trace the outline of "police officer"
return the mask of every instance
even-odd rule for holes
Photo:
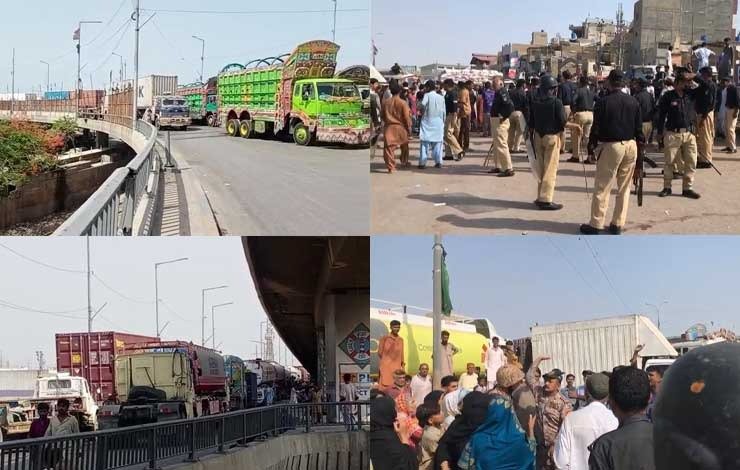
[[[673,90],[666,92],[660,102],[658,122],[658,137],[664,148],[665,161],[664,166],[664,189],[659,193],[659,197],[665,197],[672,194],[671,186],[673,177],[674,161],[681,159],[683,172],[683,196],[692,199],[699,199],[700,195],[693,190],[697,159],[697,140],[694,134],[694,123],[696,119],[695,103],[692,98],[693,92],[688,88],[695,75],[685,70],[677,73]]]
[[[510,153],[519,153],[525,131],[524,124],[528,111],[528,100],[525,88],[526,81],[523,79],[519,79],[516,84],[516,88],[510,92],[510,97],[514,107],[514,111],[510,118],[511,124],[509,132],[509,145]]]
[[[740,408],[738,402],[740,388],[740,344],[728,341],[694,349],[677,359],[670,367],[662,382],[653,413],[654,425],[654,450],[656,470],[738,469],[740,465],[740,435],[737,424],[740,420]]]
[[[612,185],[616,176],[618,192],[609,233],[616,235],[621,234],[627,218],[631,182],[637,158],[637,142],[644,142],[640,105],[636,99],[622,92],[624,78],[621,72],[615,70],[610,73],[607,80],[608,94],[596,103],[593,125],[589,141],[589,153],[593,153],[599,143],[598,153],[590,222],[579,227],[582,234],[597,235],[604,227],[605,218]]]
[[[541,210],[560,210],[564,206],[553,202],[561,144],[561,134],[565,128],[567,118],[562,101],[556,96],[558,87],[556,79],[549,75],[545,75],[541,79],[537,95],[533,99],[528,121],[528,126],[534,149],[539,174],[538,189],[538,195],[535,205]]]
[[[491,111],[491,122],[493,138],[494,164],[494,168],[489,172],[498,174],[499,177],[510,177],[515,175],[513,168],[508,144],[509,130],[511,124],[509,118],[514,111],[514,106],[508,92],[504,86],[502,77],[496,76],[493,80],[493,88],[495,92],[494,102]]]
[[[642,129],[643,135],[647,141],[652,132],[653,128],[652,122],[654,118],[655,106],[655,102],[654,97],[648,92],[648,81],[644,78],[637,79],[635,89],[636,93],[633,95],[638,102],[640,107],[642,119]]]
[[[692,90],[694,95],[697,117],[697,143],[698,159],[697,168],[702,169],[711,168],[711,163],[713,156],[713,149],[715,134],[715,116],[714,112],[717,99],[717,86],[712,79],[712,69],[709,67],[704,67],[699,71],[699,75],[694,79],[699,85],[697,89]]]
[[[575,84],[572,80],[572,74],[567,70],[562,73],[562,80],[559,86],[558,95],[564,106],[566,117],[566,122],[571,116],[573,100],[575,94],[576,88]],[[566,140],[565,129],[561,134],[561,144],[560,153],[564,153]]]
[[[573,100],[572,110],[574,114],[574,122],[580,127],[581,131],[578,136],[573,135],[573,156],[566,161],[580,163],[580,155],[582,146],[581,142],[589,137],[593,123],[593,112],[595,100],[595,95],[590,86],[588,77],[581,76],[579,82],[579,86],[575,93]],[[590,164],[597,163],[593,159],[587,158],[585,162]]]

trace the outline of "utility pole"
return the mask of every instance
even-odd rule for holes
[[[117,56],[119,57],[120,61],[119,77],[119,81],[122,82],[124,78],[124,67],[123,56],[112,51],[112,55]]]
[[[436,234],[433,250],[433,348],[433,389],[441,389],[442,348],[440,339],[442,327],[442,321],[441,317],[442,313],[442,258],[443,254],[442,239],[441,234]]]
[[[40,63],[45,64],[47,68],[46,91],[50,91],[50,65],[48,62],[41,60]]]
[[[226,284],[221,286],[211,287],[202,289],[202,315],[201,319],[202,327],[202,336],[201,345],[205,347],[206,340],[205,335],[205,322],[206,318],[205,311],[205,293],[209,291],[221,289],[229,287]]]
[[[15,91],[15,48],[13,48],[12,53],[12,57],[11,80],[11,100],[10,117],[12,118],[14,110],[14,105],[15,99],[14,95]]]
[[[203,84],[204,83],[203,79],[204,63],[204,54],[205,40],[197,36],[193,35],[192,38],[201,41],[202,45],[201,54],[201,62],[200,79],[200,83]]]
[[[140,22],[140,0],[136,0],[135,11],[134,13],[136,25],[135,30],[134,65],[134,76],[133,99],[132,122],[132,128],[134,128],[137,120],[138,92],[139,57],[139,44]]]
[[[90,238],[89,234],[86,238],[87,265],[87,300],[88,322],[88,334],[92,333],[92,322],[93,318],[92,314],[91,295],[91,288],[90,249]]]
[[[333,19],[332,40],[332,42],[336,42],[336,29],[337,9],[337,4],[338,0],[333,0],[334,4]]]

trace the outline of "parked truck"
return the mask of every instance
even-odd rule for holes
[[[107,332],[75,333],[58,333],[55,338],[56,346],[56,364],[58,372],[66,372],[73,376],[85,377],[95,400],[99,405],[106,401],[116,401],[115,385],[116,381],[115,358],[133,344],[159,341],[157,337],[144,336],[118,332],[106,331]]]
[[[221,413],[229,410],[229,386],[224,365],[224,359],[217,351],[181,341],[131,344],[125,352],[117,356],[115,361],[116,375],[116,390],[120,405],[117,411],[119,427],[178,419],[190,418]]]
[[[616,366],[629,364],[636,345],[643,345],[637,366],[644,369],[652,365],[665,369],[676,359],[677,353],[675,349],[649,318],[641,315],[629,315],[591,320],[533,326],[531,340],[533,357],[546,356],[551,358],[540,366],[547,369],[557,368],[565,372],[575,374],[578,385],[582,385],[582,371],[589,370],[596,372],[610,371]]]
[[[88,382],[84,377],[73,376],[68,373],[57,373],[56,375],[38,378],[36,392],[31,402],[29,419],[37,418],[36,409],[40,403],[47,403],[50,407],[51,413],[55,412],[57,400],[64,398],[70,401],[69,414],[76,418],[81,432],[94,431],[98,429],[98,407]]]
[[[200,83],[195,83],[178,87],[177,94],[184,97],[189,108],[191,120],[214,127],[218,125],[218,107],[217,84],[217,77],[211,77],[206,84]]]
[[[328,41],[310,41],[296,47],[292,54],[254,61],[245,65],[231,64],[225,67],[218,76],[218,102],[220,123],[229,135],[249,138],[257,135],[291,135],[297,145],[307,146],[315,141],[354,144],[368,144],[370,137],[369,115],[363,111],[362,99],[356,85],[350,80],[334,78],[339,45]]]
[[[145,114],[145,119],[147,119],[156,127],[163,128],[167,127],[172,128],[177,128],[181,130],[186,131],[191,122],[188,105],[185,98],[180,95],[169,95],[154,96],[154,103]]]

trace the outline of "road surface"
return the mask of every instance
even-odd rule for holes
[[[561,155],[554,201],[564,204],[564,209],[556,212],[538,211],[534,205],[537,186],[524,153],[513,155],[513,162],[517,175],[509,178],[498,178],[482,166],[491,142],[490,138],[473,137],[469,155],[461,162],[444,162],[444,168],[436,169],[430,164],[426,170],[418,170],[418,140],[411,144],[411,166],[388,175],[382,160],[382,149],[371,163],[372,209],[372,234],[466,233],[470,234],[578,234],[580,225],[589,221],[595,166],[587,164],[584,177],[584,165],[564,162],[571,154]],[[660,165],[655,169],[646,169],[644,207],[638,207],[635,195],[631,197],[625,234],[737,234],[740,230],[740,154],[730,155],[719,152],[725,144],[718,140],[713,159],[724,176],[720,176],[712,169],[697,169],[695,188],[703,197],[695,201],[681,197],[681,181],[673,181],[673,196],[659,199],[656,194],[663,188],[661,171],[664,156],[655,149],[648,155]],[[610,224],[614,201],[613,193],[608,209],[606,225]]]
[[[200,181],[207,195],[223,235],[367,235],[369,228],[369,179],[367,169],[368,149],[327,146],[300,147],[290,142],[230,137],[222,129],[192,126],[187,132],[171,131],[172,150],[185,159]]]

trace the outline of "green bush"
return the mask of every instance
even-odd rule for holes
[[[61,130],[46,129],[40,125],[21,121],[0,121],[0,197],[7,196],[10,191],[24,182],[31,176],[55,169],[57,165],[57,153],[64,147],[65,137]]]

